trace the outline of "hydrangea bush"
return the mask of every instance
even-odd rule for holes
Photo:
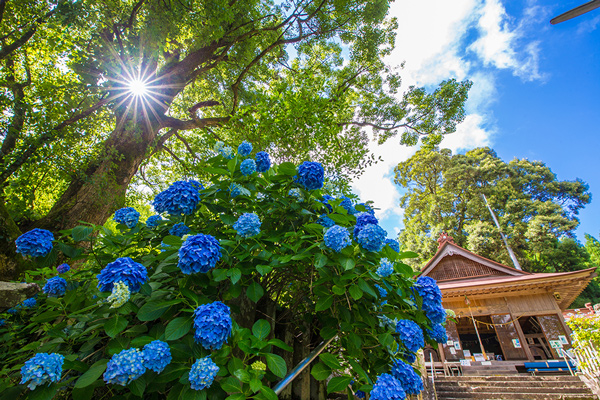
[[[441,301],[431,282],[415,282],[411,268],[402,262],[414,253],[401,252],[397,242],[386,238],[370,207],[342,194],[324,193],[324,168],[315,162],[272,164],[268,154],[260,150],[251,160],[252,145],[239,146],[237,156],[222,142],[200,166],[194,181],[180,180],[156,195],[152,204],[157,214],[143,223],[120,223],[114,230],[89,224],[58,233],[56,238],[43,232],[27,234],[16,244],[23,254],[32,255],[49,272],[30,276],[44,290],[38,294],[36,307],[15,307],[15,315],[3,314],[0,386],[0,398],[45,398],[186,399],[278,399],[272,388],[294,367],[293,347],[314,347],[324,340],[334,339],[310,368],[312,379],[326,382],[326,392],[344,392],[377,399],[401,399],[421,387],[406,368],[399,372],[398,362],[411,363],[416,350],[441,335],[440,327],[434,324]],[[56,278],[59,253],[61,263],[68,259],[73,269]],[[290,201],[290,190],[301,195],[303,201]],[[242,163],[255,164],[257,173],[249,173]]]

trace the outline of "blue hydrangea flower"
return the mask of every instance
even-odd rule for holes
[[[389,277],[394,271],[393,264],[389,262],[390,261],[386,258],[382,258],[380,261],[381,263],[376,272],[379,276],[385,278],[385,277]]]
[[[424,347],[424,337],[422,329],[413,321],[404,319],[398,321],[396,325],[396,333],[398,333],[401,341],[404,345],[409,351],[414,352],[418,351],[420,348]]]
[[[256,164],[254,160],[252,159],[246,159],[241,163],[240,168],[241,173],[245,176],[252,175],[255,171],[256,173]]]
[[[157,213],[161,213],[166,212],[173,215],[181,215],[179,214],[189,215],[193,214],[200,200],[200,196],[197,188],[192,183],[185,181],[177,181],[171,185],[168,189],[158,194],[155,198],[152,203]]]
[[[325,214],[322,214],[316,222],[316,223],[321,225],[327,228],[329,228],[335,225],[335,222]]]
[[[400,247],[398,241],[391,239],[386,239],[385,241],[385,245],[387,245],[393,250],[398,253],[400,252]]]
[[[438,343],[446,343],[448,339],[446,330],[444,326],[440,324],[434,324],[431,329],[427,329],[426,332],[429,337]]]
[[[228,189],[230,192],[231,197],[235,197],[241,194],[241,190],[239,186],[233,183],[231,183]]]
[[[17,238],[15,242],[17,253],[34,257],[39,257],[47,255],[52,249],[52,242],[54,239],[52,232],[44,229],[34,228],[34,229],[25,233]]]
[[[383,298],[387,297],[387,290],[381,286],[377,284],[375,284],[376,289],[379,291],[379,295],[382,299]]]
[[[190,228],[185,225],[185,224],[180,222],[176,224],[169,230],[169,234],[175,236],[182,237],[186,234],[190,232]]]
[[[17,314],[19,310],[16,308],[12,307],[8,309],[7,312],[8,313],[12,315],[13,315]]]
[[[415,353],[407,352],[401,352],[402,355],[408,363],[412,364],[413,363],[416,361],[416,355]]]
[[[64,263],[57,266],[57,272],[60,274],[68,272],[70,270],[70,266],[68,264]]]
[[[357,211],[354,206],[353,201],[349,198],[345,196],[341,196],[342,201],[340,204],[347,212],[348,214],[353,215],[357,213]]]
[[[128,257],[121,257],[110,263],[97,275],[98,282],[98,288],[102,291],[112,291],[113,287],[115,283],[121,281],[127,285],[132,293],[140,290],[142,284],[144,284],[148,279],[146,267],[136,262]]]
[[[256,154],[255,158],[256,164],[256,168],[257,172],[261,172],[262,173],[266,172],[270,169],[271,165],[271,162],[270,157],[268,153],[264,151],[261,151]]]
[[[240,155],[244,157],[248,156],[252,151],[253,147],[252,144],[246,141],[243,141],[238,147],[238,155]]]
[[[57,297],[65,295],[67,283],[66,280],[61,277],[56,276],[49,279],[48,280],[42,289],[44,293],[51,297]]]
[[[384,373],[378,376],[375,384],[370,394],[370,400],[403,400],[406,398],[406,394],[403,389],[401,383],[395,378],[388,374]]]
[[[162,217],[159,215],[151,215],[146,221],[147,228],[148,227],[154,227],[158,226],[160,221],[162,221]]]
[[[440,304],[433,307],[428,307],[425,311],[427,318],[434,324],[441,324],[445,322],[446,320],[447,314],[445,310],[441,304]]]
[[[364,391],[358,390],[355,392],[355,396],[360,399],[364,398],[366,397],[366,393]]]
[[[239,217],[237,221],[233,224],[233,228],[236,230],[239,235],[245,238],[256,236],[260,233],[261,222],[258,216],[254,213],[245,213]]]
[[[191,369],[189,373],[189,379],[192,389],[197,390],[202,390],[211,386],[212,383],[220,368],[211,360],[210,355],[201,359],[199,359],[193,364]]]
[[[229,146],[225,146],[220,148],[219,152],[224,158],[229,159],[233,159],[234,155],[233,149]]]
[[[230,308],[221,302],[215,300],[215,302],[202,305],[196,308],[195,313],[194,325],[195,332],[194,337],[196,342],[200,343],[205,348],[211,350],[217,350],[221,348],[223,344],[231,334],[232,328],[232,320],[230,314]]]
[[[371,224],[367,224],[360,230],[358,234],[355,238],[361,247],[368,251],[378,252],[382,248],[387,232],[382,228],[378,225]]]
[[[324,236],[324,241],[326,246],[330,248],[336,252],[340,252],[344,248],[351,244],[350,235],[347,229],[338,225],[331,226],[333,227],[328,228]]]
[[[326,194],[322,196],[323,198],[324,199],[320,201],[326,206],[330,213],[333,212],[333,208],[332,207],[329,203],[329,201],[334,200],[335,200],[335,198],[329,195]]]
[[[179,259],[178,266],[184,274],[191,274],[200,272],[205,273],[214,267],[221,257],[221,247],[217,239],[210,235],[198,234],[187,238],[179,250]]]
[[[356,238],[361,230],[366,226],[370,224],[378,225],[378,221],[377,218],[370,214],[366,213],[358,213],[356,217],[356,225],[355,225],[353,233],[355,238]]]
[[[1,327],[5,326],[6,322],[6,320],[4,319],[0,319],[0,327]]]
[[[27,299],[22,302],[23,306],[27,308],[31,308],[36,307],[37,303],[36,299],[32,297]]]
[[[138,211],[131,207],[127,207],[119,209],[115,212],[114,219],[116,222],[121,223],[125,225],[130,229],[136,226],[138,222],[140,215]]]
[[[423,300],[422,308],[432,323],[443,323],[446,318],[446,313],[442,305],[442,294],[435,280],[427,276],[423,276],[418,278],[414,287]]]
[[[37,353],[25,363],[21,370],[22,379],[20,383],[23,384],[27,382],[31,382],[27,386],[30,390],[34,390],[38,386],[45,384],[49,384],[52,382],[58,382],[61,378],[64,359],[63,355],[55,353]]]
[[[145,345],[142,352],[143,362],[144,367],[159,373],[171,362],[172,358],[171,354],[170,349],[167,343],[159,340],[155,340]]]
[[[225,146],[224,142],[220,141],[217,141],[214,146],[213,149],[215,152],[219,153],[224,146]]]
[[[308,190],[312,190],[319,189],[323,187],[324,177],[324,170],[321,164],[317,162],[313,162],[305,161],[298,168],[298,172],[297,181]]]
[[[409,365],[400,360],[395,360],[391,371],[391,375],[399,381],[402,387],[407,394],[411,394],[415,395],[419,393],[424,390],[423,382],[419,375],[415,372],[413,368]]]
[[[296,198],[296,200],[301,202],[302,200],[303,202],[304,198],[299,188],[293,188],[289,190],[288,195],[289,196]]]
[[[146,371],[146,366],[145,368],[143,354],[138,348],[130,348],[113,355],[107,365],[107,368],[103,375],[104,381],[108,384],[116,384],[124,386],[143,375]]]

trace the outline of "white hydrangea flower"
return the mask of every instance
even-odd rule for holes
[[[114,284],[111,295],[106,300],[111,304],[110,308],[118,308],[125,304],[130,298],[131,293],[129,288],[127,284],[126,285],[123,281],[119,281]]]

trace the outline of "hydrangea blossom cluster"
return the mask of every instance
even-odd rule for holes
[[[406,394],[403,389],[401,383],[395,378],[389,374],[384,373],[377,377],[377,380],[370,394],[370,400],[402,400],[406,398]]]
[[[194,314],[195,316],[193,325],[195,330],[194,339],[206,349],[217,350],[221,348],[223,344],[231,334],[232,328],[232,320],[230,314],[230,308],[222,302],[217,301],[202,305],[196,308]]]
[[[386,258],[382,258],[380,262],[382,262],[381,263],[376,272],[378,276],[385,278],[385,277],[389,277],[394,271],[393,264]]]
[[[293,188],[289,190],[288,195],[292,197],[296,198],[297,201],[301,202],[305,199],[304,198],[299,188]]]
[[[189,215],[193,214],[200,200],[200,196],[197,188],[192,183],[185,181],[177,181],[164,191],[158,194],[154,199],[152,203],[156,212],[161,213],[166,212],[172,215],[181,215],[179,214]]]
[[[231,197],[235,197],[241,194],[241,190],[239,186],[233,183],[229,186],[228,191],[229,189],[230,193]]]
[[[16,308],[12,307],[8,309],[7,312],[8,313],[12,315],[14,315],[18,313],[20,311]]]
[[[143,354],[138,348],[130,348],[113,355],[107,365],[107,368],[103,375],[104,381],[109,384],[116,384],[124,386],[133,380],[137,379],[145,373],[146,369],[144,362]]]
[[[57,272],[60,274],[68,272],[70,270],[70,266],[68,264],[64,263],[57,266]]]
[[[22,302],[23,307],[30,308],[36,307],[37,303],[36,299],[32,297],[27,299]]]
[[[377,225],[379,223],[378,222],[377,218],[370,214],[366,213],[358,213],[356,216],[356,222],[353,233],[355,238],[363,228],[368,225],[371,224]]]
[[[17,252],[27,256],[28,255],[34,257],[39,257],[47,255],[52,249],[52,242],[54,239],[52,232],[44,229],[34,228],[34,229],[23,234],[16,239],[15,243]]]
[[[6,324],[6,320],[4,319],[0,319],[0,327],[2,327]]]
[[[190,232],[190,228],[185,225],[185,224],[181,222],[176,224],[169,230],[169,234],[175,236],[182,237],[185,235]]]
[[[324,236],[324,241],[326,246],[330,248],[336,252],[340,252],[344,248],[351,244],[350,235],[347,229],[338,225],[331,226],[333,227],[328,228]]]
[[[321,225],[324,227],[329,228],[335,225],[335,222],[325,214],[322,214],[316,222],[316,223]]]
[[[246,176],[251,175],[255,172],[256,172],[256,167],[257,169],[256,163],[254,160],[249,158],[243,161],[240,166],[240,170],[242,174]]]
[[[252,151],[253,147],[252,144],[246,141],[243,141],[238,147],[238,155],[240,155],[244,157],[248,156]]]
[[[205,273],[214,267],[221,257],[221,247],[217,239],[210,235],[198,234],[187,238],[179,250],[179,259],[178,266],[184,274],[191,274],[200,272]]]
[[[422,329],[413,321],[404,319],[398,321],[396,325],[396,333],[398,333],[401,341],[406,349],[414,353],[424,346],[424,337]]]
[[[220,141],[217,141],[214,146],[213,149],[216,153],[220,153],[221,149],[225,146],[224,142]]]
[[[395,360],[391,371],[391,375],[395,378],[401,383],[402,387],[407,394],[413,394],[415,395],[421,392],[424,388],[422,380],[412,367],[400,360]]]
[[[324,169],[321,164],[317,162],[313,162],[305,161],[298,168],[298,173],[297,180],[299,184],[303,186],[308,190],[312,190],[319,189],[323,187],[324,177]]]
[[[423,276],[418,278],[414,287],[423,300],[423,304],[422,307],[430,321],[435,324],[444,322],[446,318],[446,313],[442,306],[442,294],[435,280],[431,277]]]
[[[366,393],[364,391],[358,390],[354,393],[357,398],[361,399],[366,397]]]
[[[128,285],[121,281],[119,281],[114,283],[111,295],[107,297],[107,302],[111,303],[110,308],[118,308],[125,304],[130,298],[131,293]]]
[[[140,290],[142,284],[144,284],[148,279],[146,267],[136,262],[128,257],[121,257],[110,263],[97,275],[98,282],[98,288],[102,291],[112,291],[113,287],[116,282],[122,282],[126,284],[131,292],[136,292]]]
[[[324,199],[320,201],[326,206],[330,213],[333,212],[333,208],[332,207],[329,203],[331,200],[335,200],[335,198],[329,195],[325,194],[322,196],[323,198]]]
[[[379,294],[380,297],[383,298],[387,297],[387,290],[381,286],[377,284],[375,284],[376,289],[378,290]]]
[[[393,239],[386,239],[385,241],[385,245],[387,245],[393,250],[398,253],[400,252],[400,247],[398,241],[397,241]]]
[[[447,334],[447,332],[444,326],[440,324],[434,324],[431,329],[427,329],[426,332],[429,337],[438,343],[446,343],[448,339]]]
[[[155,340],[145,345],[142,350],[143,364],[145,368],[155,371],[156,373],[160,373],[172,360],[170,349],[167,343],[160,340]]]
[[[202,390],[208,387],[210,387],[213,381],[219,370],[219,367],[211,360],[210,355],[201,359],[199,359],[193,364],[191,369],[189,373],[189,379],[192,389],[197,390]]]
[[[360,246],[366,250],[375,252],[380,251],[383,245],[387,232],[382,228],[378,225],[372,224],[368,224],[361,229],[356,237],[356,241],[358,242]]]
[[[146,221],[147,228],[148,227],[154,227],[158,226],[160,221],[162,221],[162,217],[159,215],[151,215]]]
[[[340,204],[347,212],[348,214],[353,215],[357,213],[357,211],[354,206],[353,201],[349,198],[345,196],[341,196],[342,201]]]
[[[229,159],[233,159],[234,155],[233,149],[229,146],[222,146],[219,150],[219,152],[224,158]]]
[[[34,390],[38,386],[45,384],[49,384],[53,382],[58,382],[61,377],[64,360],[64,356],[56,353],[37,353],[25,363],[21,370],[22,379],[20,383],[22,384],[29,382],[27,386],[30,390]]]
[[[255,361],[252,365],[251,363],[251,368],[256,371],[266,371],[266,366],[263,362],[259,361]]]
[[[268,171],[269,170],[271,166],[271,162],[270,157],[268,153],[264,151],[261,151],[257,153],[255,157],[256,167],[257,172],[263,173]]]
[[[58,276],[56,276],[49,279],[48,280],[42,289],[44,293],[51,297],[57,297],[65,295],[67,283],[66,280]]]
[[[138,211],[131,207],[125,207],[116,211],[114,216],[114,220],[119,223],[126,225],[130,229],[136,226],[138,222],[140,215]]]
[[[258,216],[254,213],[243,213],[233,225],[233,227],[241,237],[248,238],[258,235],[260,232],[261,222]]]

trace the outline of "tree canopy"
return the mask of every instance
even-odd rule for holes
[[[432,147],[464,118],[463,105],[471,83],[447,80],[430,94],[420,87],[402,88],[400,75],[381,61],[393,49],[395,21],[386,17],[389,5],[387,0],[299,0],[279,2],[258,1],[140,0],[119,1],[15,0],[0,3],[0,94],[2,145],[0,155],[0,197],[7,200],[0,202],[0,270],[15,269],[5,263],[17,234],[33,227],[58,230],[72,227],[82,220],[101,225],[123,203],[131,182],[154,189],[175,176],[199,175],[207,150],[218,140],[236,144],[243,137],[270,151],[276,161],[324,161],[333,180],[343,181],[374,161],[368,149],[368,129],[372,129],[381,143],[397,135],[402,143],[413,144],[419,140]],[[145,86],[143,95],[133,89]]]

